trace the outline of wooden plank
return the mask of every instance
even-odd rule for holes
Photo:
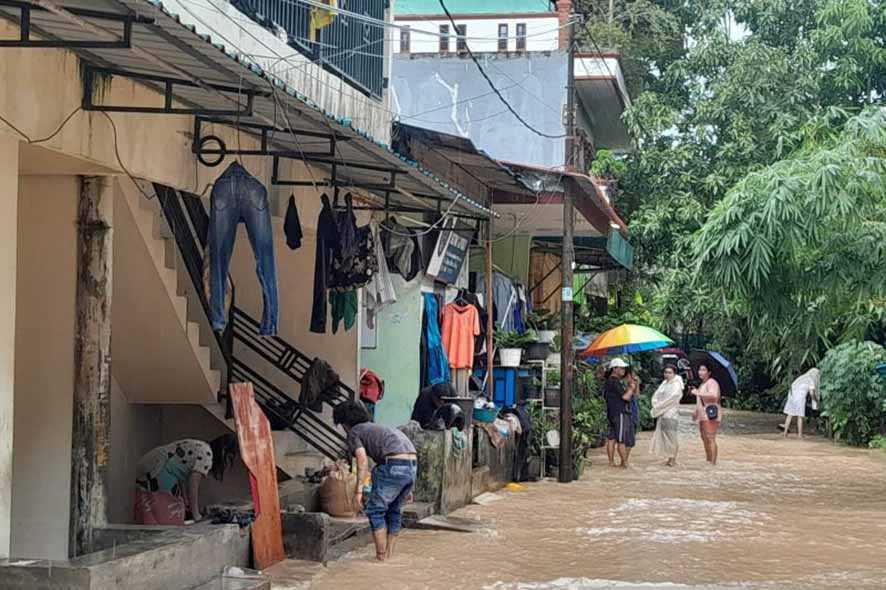
[[[112,181],[105,177],[81,177],[78,210],[78,261],[76,295],[75,365],[71,471],[71,487],[69,553],[73,558],[93,551],[93,529],[106,523],[107,473],[109,457],[110,421],[111,358],[112,237],[110,220],[113,203]]]
[[[255,401],[252,383],[236,383],[230,385],[230,393],[233,406],[242,460],[250,472],[251,484],[256,515],[256,519],[252,526],[252,544],[254,561],[257,568],[264,569],[285,559],[273,440],[269,421]]]

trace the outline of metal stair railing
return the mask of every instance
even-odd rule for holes
[[[252,350],[287,378],[300,385],[312,360],[280,337],[259,336],[259,322],[235,305],[235,289],[232,283],[232,303],[224,333],[214,332],[225,361],[227,382],[252,381],[258,404],[273,422],[284,425],[326,457],[334,460],[344,457],[346,453],[345,436],[298,401],[262,376],[235,355],[233,343],[237,342]],[[207,243],[209,218],[200,198],[156,183],[154,187],[164,214],[206,317],[210,317],[208,300],[203,283],[203,254]],[[332,407],[355,396],[352,389],[340,383],[323,400]],[[227,400],[230,412],[230,400],[226,393],[220,392]]]

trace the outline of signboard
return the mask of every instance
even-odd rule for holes
[[[426,271],[427,274],[436,280],[448,284],[455,284],[459,276],[470,246],[470,234],[473,230],[463,226],[459,227],[455,218],[448,218],[443,222],[436,244]]]

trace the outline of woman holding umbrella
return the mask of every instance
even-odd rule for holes
[[[698,423],[702,441],[704,445],[707,461],[713,465],[717,463],[718,448],[716,441],[716,434],[722,420],[722,409],[720,405],[721,393],[719,383],[712,377],[711,366],[710,362],[703,362],[698,365],[697,370],[701,382],[700,386],[691,388],[690,393],[696,397],[696,407],[693,420]]]

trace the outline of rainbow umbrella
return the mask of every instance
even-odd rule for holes
[[[599,335],[589,346],[578,353],[582,357],[596,357],[635,353],[667,347],[674,344],[674,341],[656,330],[645,326],[630,324],[623,324]]]

